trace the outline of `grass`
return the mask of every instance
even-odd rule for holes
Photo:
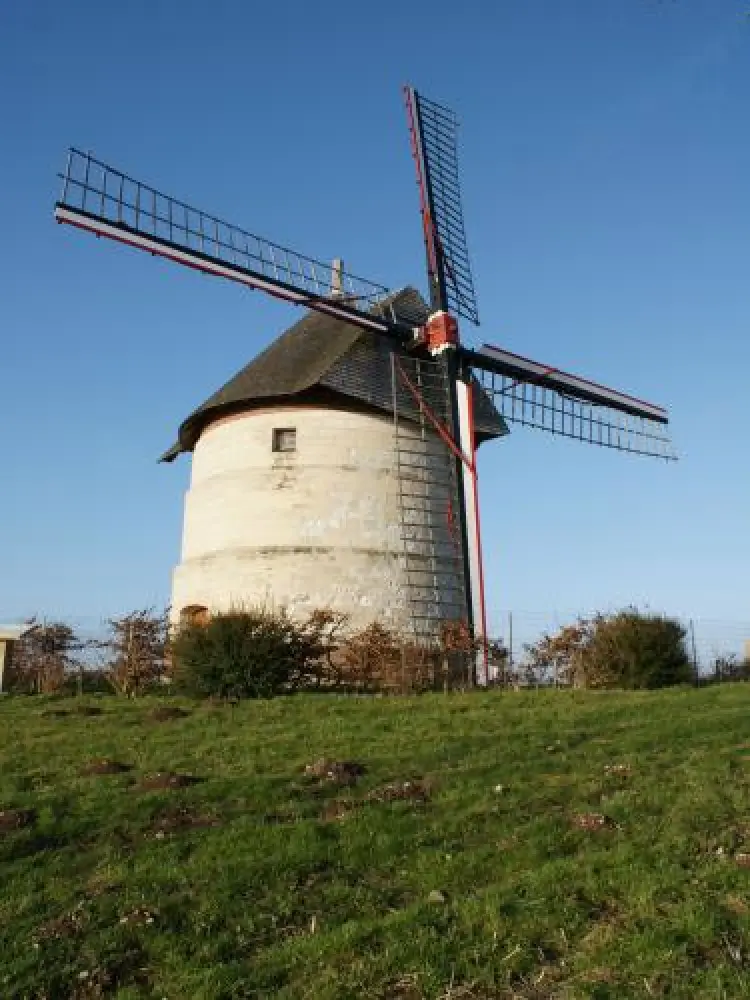
[[[86,698],[101,715],[74,714],[75,699],[0,698],[0,831],[0,997],[58,1000],[104,997],[227,1000],[231,998],[452,998],[744,998],[750,996],[750,873],[741,854],[750,850],[750,685],[638,694],[564,692],[486,693],[401,699],[306,696],[225,707],[179,702],[189,715],[157,723],[151,715],[160,702]],[[306,765],[323,756],[363,763],[366,772],[353,785],[341,786],[303,774]],[[386,802],[382,787],[417,779],[429,782],[429,797]],[[186,787],[143,787],[145,779],[167,770],[204,779]],[[133,765],[122,773],[81,775],[99,757]],[[574,818],[593,813],[607,818],[600,828],[580,829]],[[27,826],[8,828],[11,809],[26,810]]]

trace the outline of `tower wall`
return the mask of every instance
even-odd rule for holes
[[[172,607],[175,620],[186,607],[203,606],[213,612],[256,603],[285,607],[298,616],[317,608],[330,607],[349,614],[352,628],[361,628],[375,619],[397,630],[407,630],[411,621],[402,533],[399,502],[399,479],[394,464],[394,424],[388,416],[315,406],[284,406],[252,411],[218,420],[203,431],[193,451],[191,485],[186,495],[181,562],[174,571]],[[436,438],[427,441],[417,426],[401,425],[399,434],[413,449],[419,469],[429,475],[431,463],[437,461]],[[431,547],[452,545],[445,504],[427,498],[418,517],[433,523]],[[295,428],[297,450],[289,452],[272,450],[274,429]],[[430,552],[415,553],[429,562]]]

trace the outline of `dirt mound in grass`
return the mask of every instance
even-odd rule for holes
[[[128,772],[133,769],[133,765],[106,758],[93,760],[82,768],[79,773],[83,776],[89,776],[119,774]]]
[[[366,797],[366,801],[371,802],[414,801],[425,802],[430,798],[432,790],[431,785],[428,781],[420,780],[395,781],[372,790]]]
[[[5,809],[0,811],[0,834],[26,828],[34,824],[37,814],[35,809]]]
[[[187,808],[165,810],[154,818],[147,831],[157,839],[163,839],[168,835],[194,829],[218,827],[221,823],[220,818],[212,814],[197,813]]]
[[[121,916],[119,922],[122,925],[137,926],[144,926],[153,924],[158,916],[158,911],[141,906],[136,908]]]
[[[293,824],[300,820],[300,815],[297,811],[280,809],[270,811],[263,814],[260,821],[265,826],[273,826]]]
[[[74,977],[69,987],[70,992],[65,994],[65,1000],[103,1000],[116,994],[123,987],[133,986],[139,995],[144,995],[146,991],[151,995],[151,986],[147,963],[147,956],[142,948],[136,945],[125,948],[119,953],[109,956],[106,963],[82,968]],[[53,995],[40,993],[37,1000],[58,1000],[59,992]]]
[[[192,786],[201,783],[203,779],[193,775],[168,772],[157,772],[144,778],[137,787],[143,790],[166,790],[183,788]]]
[[[72,938],[80,933],[84,928],[88,920],[88,915],[84,908],[84,903],[79,903],[73,910],[60,916],[47,921],[38,927],[32,937],[32,943],[34,948],[38,949],[46,942]]]
[[[609,817],[603,814],[595,813],[581,813],[573,816],[571,822],[576,828],[589,831],[595,831],[616,828],[617,824]]]
[[[321,814],[321,819],[325,822],[341,820],[369,804],[402,801],[409,801],[420,804],[426,802],[430,797],[432,789],[430,782],[423,780],[404,780],[389,783],[372,790],[361,799],[339,798],[326,803]]]
[[[390,1000],[423,1000],[424,995],[422,991],[419,987],[419,974],[406,974],[386,984],[386,991],[384,995]],[[459,1000],[460,994],[456,993],[456,1000]]]
[[[353,800],[338,799],[326,804],[321,815],[321,819],[325,822],[332,822],[344,819],[362,805],[361,803]]]
[[[365,772],[365,768],[361,763],[352,760],[338,761],[323,757],[313,763],[305,766],[305,775],[339,786],[353,786]]]
[[[75,716],[88,717],[94,717],[104,714],[102,708],[97,706],[85,705],[76,705],[71,709],[59,708],[48,709],[40,713],[42,717],[51,718],[71,718]]]
[[[190,713],[176,706],[160,706],[149,713],[148,719],[156,723],[171,721],[188,717]]]

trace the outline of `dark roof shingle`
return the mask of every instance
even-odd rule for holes
[[[321,389],[336,397],[353,400],[389,414],[392,410],[390,354],[394,345],[379,335],[370,333],[345,321],[311,311],[281,335],[190,415],[180,426],[178,440],[162,457],[161,461],[172,461],[180,452],[192,450],[204,428],[220,416],[250,408],[263,402],[304,396]],[[481,440],[508,433],[507,425],[487,396],[481,392],[476,414],[476,431]],[[397,315],[402,315],[415,325],[427,319],[427,306],[415,290],[407,287],[393,296],[391,303]]]

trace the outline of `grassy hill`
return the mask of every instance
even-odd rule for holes
[[[303,696],[230,708],[185,702],[7,698],[0,700],[0,997],[58,1000],[96,998],[391,998],[746,998],[750,988],[750,685],[644,694],[563,692],[487,693],[402,699]],[[362,764],[329,776],[305,775],[305,767],[322,757]],[[155,718],[168,703],[190,714],[172,719]],[[104,758],[132,768],[101,774]],[[164,771],[202,779],[185,786]]]

